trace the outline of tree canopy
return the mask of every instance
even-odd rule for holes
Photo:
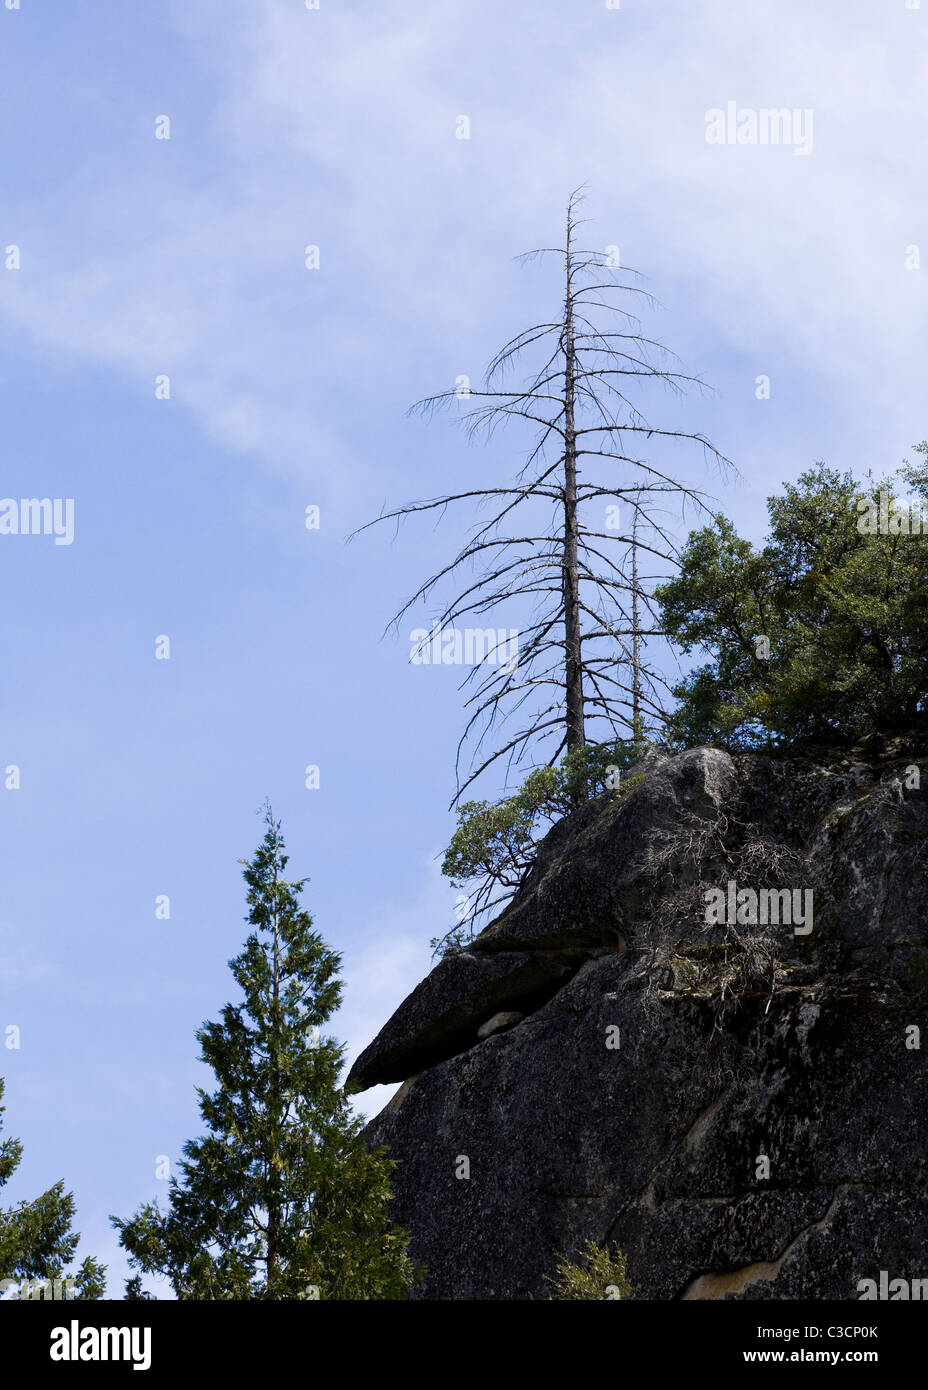
[[[760,548],[741,538],[725,516],[691,534],[681,556],[679,575],[656,590],[664,632],[686,653],[702,650],[711,660],[693,669],[673,692],[679,703],[670,723],[674,739],[681,746],[712,742],[731,748],[782,750],[813,746],[848,747],[870,737],[924,732],[928,681],[928,508],[928,444],[916,446],[917,463],[906,463],[895,477],[859,484],[851,475],[818,465],[768,501],[769,536]]]

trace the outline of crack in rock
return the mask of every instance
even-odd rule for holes
[[[740,1295],[750,1284],[775,1281],[787,1259],[808,1240],[812,1233],[827,1227],[839,1202],[855,1184],[847,1183],[836,1190],[823,1216],[800,1231],[790,1242],[776,1260],[752,1263],[739,1269],[717,1273],[713,1272],[703,1273],[690,1282],[680,1296],[681,1301],[725,1299],[729,1294]]]

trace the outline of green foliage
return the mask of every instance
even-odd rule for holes
[[[166,1212],[148,1202],[128,1221],[111,1218],[134,1268],[167,1276],[180,1299],[402,1299],[420,1276],[407,1255],[408,1235],[388,1222],[393,1163],[382,1149],[367,1152],[339,1079],[344,1047],[316,1031],[340,1004],[339,957],[324,944],[298,903],[305,881],[289,882],[283,876],[288,861],[279,825],[267,809],[265,841],[244,869],[251,934],[230,966],[244,1002],[223,1008],[221,1022],[206,1022],[197,1033],[202,1059],[214,1072],[219,1087],[211,1093],[198,1088],[199,1106],[208,1134],[185,1145],[180,1178],[171,1179]]]
[[[702,648],[713,659],[695,670],[673,691],[680,704],[672,720],[673,742],[680,746],[711,742],[735,749],[779,750],[802,745],[849,746],[866,737],[916,729],[923,725],[928,682],[928,540],[921,534],[866,532],[870,517],[861,499],[910,495],[928,497],[928,467],[906,464],[896,478],[858,485],[851,476],[818,465],[768,501],[770,532],[760,550],[739,537],[724,516],[689,537],[678,576],[657,590],[665,633],[687,653]],[[761,636],[769,639],[769,659],[756,644]],[[928,457],[928,445],[920,444],[915,452]]]
[[[574,1262],[563,1255],[558,1255],[557,1274],[555,1278],[547,1277],[553,1288],[549,1300],[607,1301],[632,1298],[637,1289],[628,1281],[625,1254],[615,1245],[611,1253],[609,1247],[590,1241],[577,1253],[578,1259]]]
[[[637,785],[643,782],[645,779],[643,775],[637,775],[623,781],[615,788],[613,796],[615,800],[622,799]]]
[[[88,1256],[84,1260],[73,1277],[76,1285],[76,1297],[83,1300],[101,1300],[105,1297],[106,1283],[105,1274],[107,1269],[92,1257]]]
[[[473,905],[460,926],[432,943],[433,950],[459,948],[472,938],[474,921],[508,898],[518,887],[533,863],[539,832],[606,787],[621,787],[620,775],[640,759],[648,745],[630,740],[619,740],[605,744],[587,746],[568,752],[557,767],[547,766],[534,769],[516,793],[497,802],[471,801],[459,806],[457,826],[444,856],[442,871],[456,887],[468,889]]]
[[[155,1296],[151,1293],[143,1289],[140,1275],[136,1274],[125,1281],[125,1288],[124,1301],[136,1301],[153,1300]]]
[[[74,1258],[81,1236],[72,1230],[75,1208],[73,1194],[64,1192],[64,1182],[60,1180],[34,1201],[22,1201],[8,1210],[0,1210],[0,1279],[53,1282],[70,1278],[74,1280],[74,1296],[84,1300],[100,1300],[105,1293],[105,1268],[92,1257],[86,1257],[75,1274],[65,1275],[64,1268]],[[6,1184],[21,1162],[22,1144],[17,1139],[0,1139],[0,1189]],[[0,1101],[4,1095],[5,1083],[0,1078]],[[4,1108],[0,1104],[0,1131]]]

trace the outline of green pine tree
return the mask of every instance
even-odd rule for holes
[[[137,1274],[125,1280],[125,1288],[124,1301],[139,1301],[152,1300],[156,1297],[151,1293],[143,1289],[140,1275]]]
[[[81,1236],[72,1229],[76,1209],[73,1194],[64,1192],[64,1181],[58,1181],[35,1201],[22,1201],[7,1210],[0,1209],[0,1280],[16,1280],[55,1285],[58,1281],[73,1280],[72,1296],[85,1300],[102,1300],[105,1290],[105,1267],[89,1255],[74,1273],[65,1276],[64,1269],[74,1258]],[[6,1184],[19,1166],[22,1156],[22,1143],[17,1139],[0,1138],[0,1189]],[[3,1097],[6,1083],[0,1078],[0,1101]],[[4,1108],[0,1104],[0,1131]]]
[[[388,1222],[393,1163],[383,1150],[367,1152],[339,1079],[344,1047],[317,1032],[340,1004],[339,955],[327,948],[298,902],[306,880],[290,882],[283,877],[288,860],[280,827],[267,807],[264,842],[244,869],[251,934],[230,966],[244,1002],[223,1008],[221,1022],[207,1022],[197,1033],[202,1059],[214,1072],[219,1086],[211,1094],[198,1087],[199,1106],[208,1134],[185,1145],[180,1180],[172,1178],[166,1211],[147,1203],[128,1221],[111,1218],[134,1268],[168,1277],[179,1299],[401,1299],[420,1276],[407,1255],[408,1234]]]
[[[858,483],[852,475],[817,465],[768,501],[770,528],[765,544],[758,547],[741,538],[724,515],[690,536],[681,554],[679,575],[656,591],[664,632],[687,653],[702,651],[710,660],[693,670],[673,692],[679,702],[670,727],[679,746],[707,743],[771,752],[803,748],[831,750],[902,738],[928,741],[928,443],[915,446],[919,461],[902,466],[897,476]]]

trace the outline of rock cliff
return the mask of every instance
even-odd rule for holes
[[[589,1239],[619,1243],[639,1297],[652,1299],[779,1298],[857,1299],[860,1280],[928,1278],[928,806],[910,758],[819,764],[697,749],[675,756],[654,748],[616,792],[605,792],[553,827],[517,897],[468,949],[446,956],[400,1007],[351,1070],[353,1086],[406,1082],[365,1133],[397,1158],[394,1218],[413,1232],[412,1252],[430,1271],[417,1296],[435,1299],[545,1298],[557,1252],[572,1253]]]

